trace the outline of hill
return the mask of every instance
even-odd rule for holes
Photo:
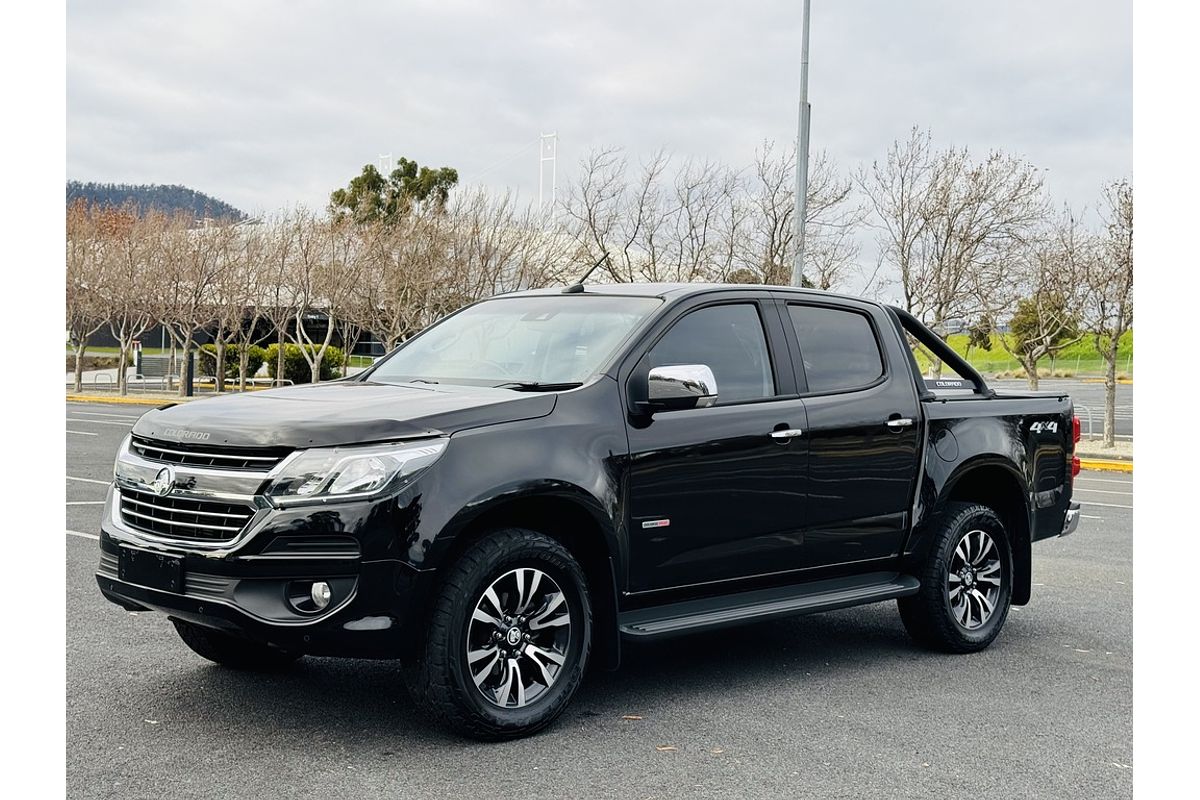
[[[181,185],[141,185],[68,181],[66,185],[66,204],[70,205],[77,200],[84,199],[90,204],[114,206],[121,206],[130,203],[142,212],[153,210],[167,213],[184,212],[196,218],[245,219],[247,215],[240,210],[216,198]]]

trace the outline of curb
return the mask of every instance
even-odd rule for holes
[[[129,405],[138,405],[159,406],[171,402],[178,402],[186,398],[144,398],[125,396],[106,396],[75,394],[67,393],[66,402]]]
[[[1102,378],[1082,378],[1079,382],[1093,384],[1103,384],[1106,380]],[[1133,379],[1125,379],[1117,378],[1116,383],[1123,385],[1133,385]]]
[[[1096,459],[1084,457],[1079,458],[1081,469],[1133,473],[1133,460],[1125,460]]]

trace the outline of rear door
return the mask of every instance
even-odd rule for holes
[[[919,403],[912,378],[891,332],[884,312],[873,305],[848,300],[788,299],[783,307],[785,326],[790,338],[799,391],[805,403],[807,417],[808,471],[804,558],[807,566],[828,566],[890,557],[900,552],[908,525],[920,447]]]

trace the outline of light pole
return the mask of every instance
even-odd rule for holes
[[[805,239],[805,223],[808,177],[810,106],[808,100],[809,34],[810,0],[804,0],[802,14],[801,77],[796,164],[794,226],[794,235],[796,242],[791,277],[791,286],[802,286]]]

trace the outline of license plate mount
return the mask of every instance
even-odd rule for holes
[[[129,547],[121,547],[118,556],[118,576],[121,581],[159,590],[182,593],[184,584],[183,558]]]

